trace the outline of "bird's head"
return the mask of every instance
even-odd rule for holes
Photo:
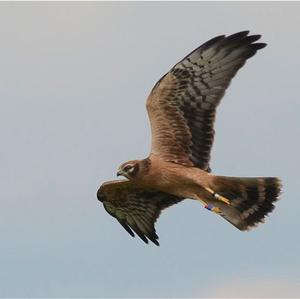
[[[138,174],[140,169],[139,160],[132,160],[122,164],[118,169],[117,174],[117,176],[123,176],[127,178],[127,179],[131,179],[135,178],[137,174]]]

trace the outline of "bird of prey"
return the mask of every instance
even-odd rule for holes
[[[249,31],[242,31],[229,36],[221,35],[206,42],[185,57],[157,82],[148,97],[146,105],[151,125],[152,142],[150,155],[146,159],[128,161],[119,167],[117,174],[127,179],[106,182],[101,185],[97,193],[98,200],[102,202],[107,212],[118,220],[130,235],[134,237],[134,231],[146,244],[150,239],[154,244],[159,245],[158,238],[154,225],[162,210],[185,199],[192,199],[200,201],[205,207],[222,217],[242,231],[248,230],[263,221],[266,215],[274,209],[274,202],[278,200],[281,189],[280,179],[273,177],[230,177],[213,175],[209,166],[210,154],[214,137],[214,123],[216,115],[216,109],[232,79],[245,62],[259,50],[265,47],[265,43],[257,42],[261,35],[249,35]]]

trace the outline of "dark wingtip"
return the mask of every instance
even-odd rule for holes
[[[240,39],[245,37],[251,32],[248,30],[243,30],[245,31],[241,31],[230,35],[225,38],[227,39]]]
[[[148,244],[149,243],[148,239],[154,243],[154,244],[158,246],[160,245],[157,239],[159,238],[155,232],[153,234],[145,236],[137,227],[134,227],[133,229],[136,233],[144,242]],[[135,235],[134,233],[129,226],[124,222],[120,220],[118,220],[118,221],[127,232],[133,237],[135,237]]]
[[[126,231],[133,237],[135,237],[134,233],[133,232],[130,228],[126,223],[119,220],[118,219],[119,222]]]
[[[155,233],[152,235],[147,235],[147,238],[156,245],[159,246],[160,245],[158,241],[158,237]]]
[[[243,41],[249,43],[253,43],[261,38],[261,35],[257,34],[258,35],[251,35],[244,38]]]
[[[157,240],[153,241],[151,240],[156,246],[160,246],[160,244]]]
[[[268,44],[264,43],[253,43],[257,41],[261,38],[261,35],[259,34],[247,35],[251,32],[249,30],[245,30],[231,35],[226,36],[223,43],[228,44],[233,44],[241,46],[246,45],[251,45],[251,48],[255,50],[258,50],[263,48]]]
[[[149,243],[148,239],[145,237],[146,236],[141,233],[137,233],[140,238],[147,244]]]
[[[255,43],[251,45],[256,48],[254,49],[257,50],[267,47],[266,46],[268,45],[265,43]]]

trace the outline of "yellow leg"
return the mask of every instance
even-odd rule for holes
[[[205,208],[217,214],[219,214],[223,211],[218,207],[212,206],[211,204],[207,204],[209,205],[205,205]]]
[[[221,201],[227,204],[228,205],[230,205],[230,200],[221,195],[220,195],[215,192],[210,188],[209,189],[208,187],[204,189],[207,190],[209,193],[213,195],[213,197],[220,201]]]

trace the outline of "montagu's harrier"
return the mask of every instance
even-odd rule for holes
[[[221,35],[210,40],[193,51],[178,63],[156,83],[149,96],[146,105],[151,125],[152,137],[151,153],[147,159],[128,161],[119,167],[117,175],[123,175],[128,180],[120,180],[105,182],[98,190],[97,197],[103,204],[106,211],[117,219],[130,235],[134,236],[134,232],[146,243],[150,240],[157,245],[159,245],[154,225],[162,210],[187,198],[198,200],[204,204],[206,208],[218,214],[242,231],[248,230],[264,220],[264,217],[275,208],[273,204],[278,198],[281,187],[280,179],[273,177],[257,177],[249,178],[217,176],[210,173],[209,160],[214,137],[214,122],[216,114],[216,108],[235,74],[246,63],[244,62],[267,44],[258,42],[260,35],[248,35],[250,31],[244,31],[229,36]]]

